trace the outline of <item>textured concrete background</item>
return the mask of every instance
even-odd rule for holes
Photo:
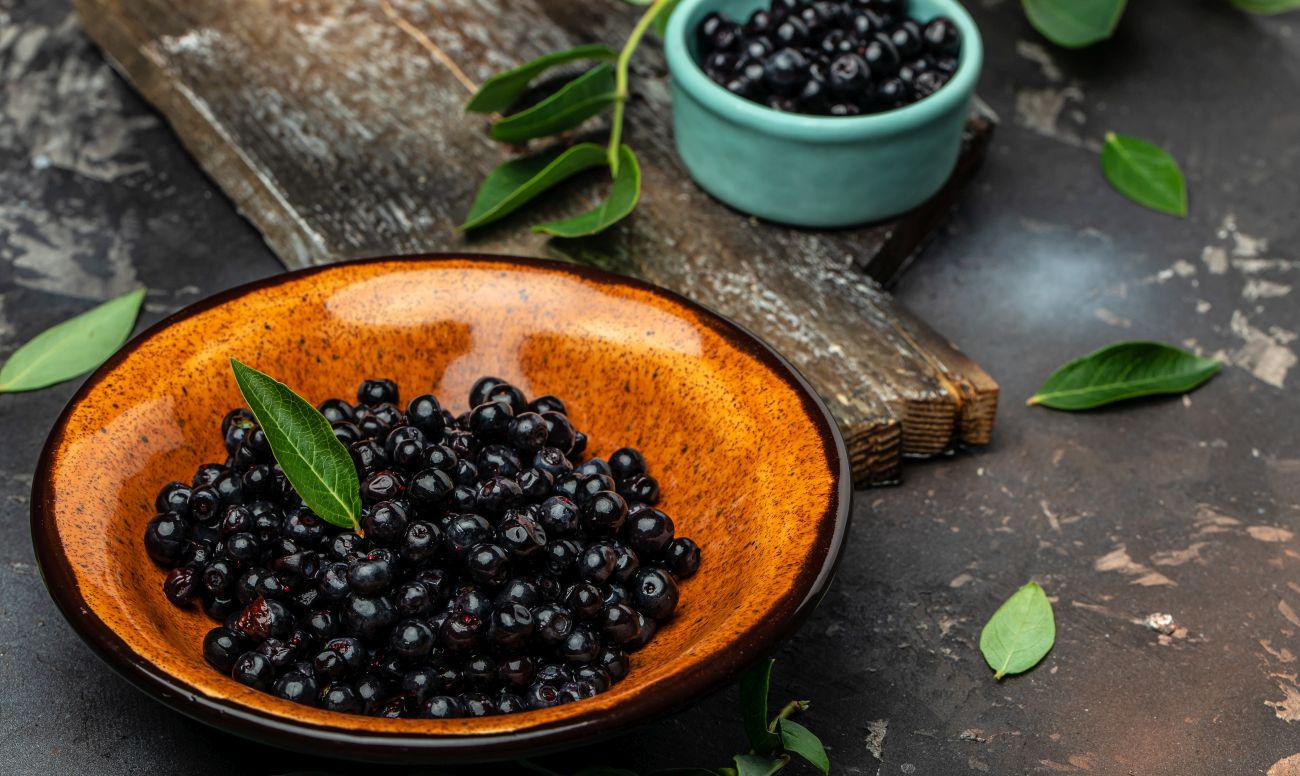
[[[805,722],[828,743],[836,772],[846,774],[1300,774],[1300,477],[1296,286],[1300,267],[1300,16],[1254,19],[1217,0],[1148,0],[1131,8],[1115,41],[1084,53],[1066,53],[1044,46],[1010,0],[973,3],[990,49],[981,93],[1004,117],[987,165],[950,229],[908,273],[897,292],[906,304],[955,340],[1001,382],[1005,397],[994,443],[989,449],[913,468],[903,487],[859,493],[854,531],[836,584],[819,611],[779,655],[773,698],[812,698]],[[81,35],[63,0],[0,0],[0,357],[48,325],[140,284],[149,288],[144,324],[217,290],[279,271],[262,241],[190,162],[166,126],[110,71]],[[75,383],[31,394],[0,396],[0,769],[4,774],[271,774],[307,767],[348,770],[240,742],[183,719],[135,691],[91,656],[54,610],[33,564],[26,501],[40,444]],[[1123,338],[1157,338],[1218,355],[1233,365],[1192,396],[1076,416],[1026,408],[1021,402],[1056,365],[1093,348]],[[618,764],[641,768],[721,764],[744,744],[730,691],[672,719],[550,764]],[[1176,154],[1189,177],[1193,216],[1185,222],[1145,211],[1110,192],[1096,169],[1097,143],[1109,129],[1147,136]],[[1034,672],[995,685],[977,650],[978,629],[1002,598],[1032,577],[1056,600],[1058,646]]]

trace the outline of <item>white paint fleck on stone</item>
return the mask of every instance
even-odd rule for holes
[[[1289,345],[1297,338],[1295,333],[1273,326],[1266,331],[1251,325],[1246,315],[1238,310],[1233,312],[1229,329],[1243,343],[1231,351],[1222,351],[1216,354],[1221,360],[1247,370],[1258,379],[1277,388],[1284,387],[1288,371],[1297,364],[1297,356]]]
[[[1016,52],[1021,57],[1039,65],[1042,75],[1051,82],[1061,82],[1063,74],[1046,48],[1039,43],[1023,40],[1016,40]]]
[[[1229,261],[1226,249],[1220,246],[1207,246],[1202,249],[1201,259],[1211,274],[1225,274],[1229,267]]]
[[[1112,326],[1125,329],[1130,328],[1132,324],[1131,320],[1123,317],[1104,307],[1095,309],[1094,314],[1099,320]]]
[[[868,722],[868,733],[865,740],[868,751],[880,762],[883,758],[883,749],[888,727],[888,720],[884,719],[876,719]]]
[[[1292,286],[1260,278],[1248,278],[1242,291],[1242,298],[1251,301],[1262,299],[1284,297],[1291,292]]]
[[[1062,126],[1061,118],[1067,107],[1071,109],[1071,120],[1077,125],[1081,123],[1076,117],[1083,115],[1081,111],[1075,113],[1084,98],[1083,90],[1074,84],[1062,87],[1055,86],[1038,89],[1023,89],[1016,92],[1015,121],[1021,126],[1040,135],[1074,146],[1099,150],[1099,145],[1094,142],[1085,141],[1076,127]]]
[[[1127,551],[1125,545],[1119,545],[1112,551],[1095,559],[1093,566],[1096,571],[1105,572],[1113,571],[1129,576],[1136,577],[1130,583],[1143,586],[1176,586],[1175,582],[1167,576],[1133,560]]]

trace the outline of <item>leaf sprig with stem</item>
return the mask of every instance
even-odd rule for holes
[[[600,166],[607,167],[612,183],[605,199],[590,210],[573,217],[535,225],[532,230],[556,236],[577,237],[599,233],[631,213],[640,196],[640,168],[633,150],[622,142],[626,105],[630,96],[630,60],[650,28],[661,29],[678,0],[655,0],[629,3],[647,6],[619,52],[602,44],[588,44],[545,55],[489,78],[467,102],[467,111],[491,114],[508,110],[536,78],[555,67],[585,60],[595,64],[532,106],[496,119],[490,131],[492,138],[515,144],[564,133],[612,109],[608,141],[603,148],[593,143],[554,147],[533,155],[507,160],[486,176],[460,228],[465,231],[483,227],[511,213],[543,193],[578,173]]]
[[[771,776],[789,765],[795,756],[801,757],[822,774],[829,774],[830,764],[826,750],[816,735],[792,719],[795,714],[805,711],[811,706],[809,701],[797,700],[786,703],[773,718],[769,719],[768,698],[771,670],[775,660],[769,658],[762,661],[743,677],[740,686],[742,722],[751,750],[735,755],[730,766],[713,769],[701,767],[679,767],[653,772],[651,776],[762,776]],[[572,776],[639,776],[636,771],[615,767],[589,766],[575,772]],[[530,761],[518,761],[525,769],[547,776],[565,775]]]

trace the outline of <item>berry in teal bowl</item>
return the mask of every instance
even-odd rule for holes
[[[773,0],[683,0],[670,19],[664,42],[672,84],[676,146],[687,169],[701,187],[731,207],[773,221],[803,227],[844,227],[887,219],[912,209],[936,193],[952,173],[960,151],[963,130],[983,60],[982,41],[973,19],[956,0]]]

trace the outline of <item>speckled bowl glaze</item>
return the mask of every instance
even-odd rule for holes
[[[368,760],[445,762],[502,759],[561,748],[627,729],[721,688],[793,630],[826,591],[846,535],[851,493],[846,449],[824,405],[791,366],[754,336],[684,298],[640,282],[573,265],[507,257],[428,256],[351,262],[281,275],[237,288],[184,309],[138,336],[86,381],[60,417],[41,456],[33,487],[32,532],[46,586],[70,623],[101,657],[144,691],[181,712],[236,734],[317,754]],[[227,360],[232,355],[285,381],[313,402],[349,392],[366,376],[394,377],[407,396],[431,388],[458,413],[475,377],[496,374],[532,393],[561,395],[597,455],[629,443],[644,451],[665,495],[662,506],[704,550],[702,570],[683,584],[679,611],[646,649],[634,654],[630,676],[596,698],[547,710],[459,721],[389,720],[330,712],[291,703],[238,684],[202,661],[201,638],[213,625],[200,611],[175,609],[160,592],[164,573],[147,559],[140,539],[157,489],[169,479],[188,480],[199,463],[224,457],[217,430],[225,411],[242,403]]]
[[[950,16],[963,34],[958,68],[949,83],[928,98],[888,112],[850,117],[816,116],[781,112],[732,94],[708,78],[699,64],[695,30],[708,12],[716,11],[740,21],[769,0],[683,0],[669,19],[664,46],[672,83],[675,138],[678,152],[690,174],[703,189],[734,208],[780,223],[812,227],[844,227],[888,218],[910,210],[936,193],[952,173],[960,152],[962,133],[984,56],[978,27],[958,0],[908,0],[912,17],[925,22],[940,14]]]

